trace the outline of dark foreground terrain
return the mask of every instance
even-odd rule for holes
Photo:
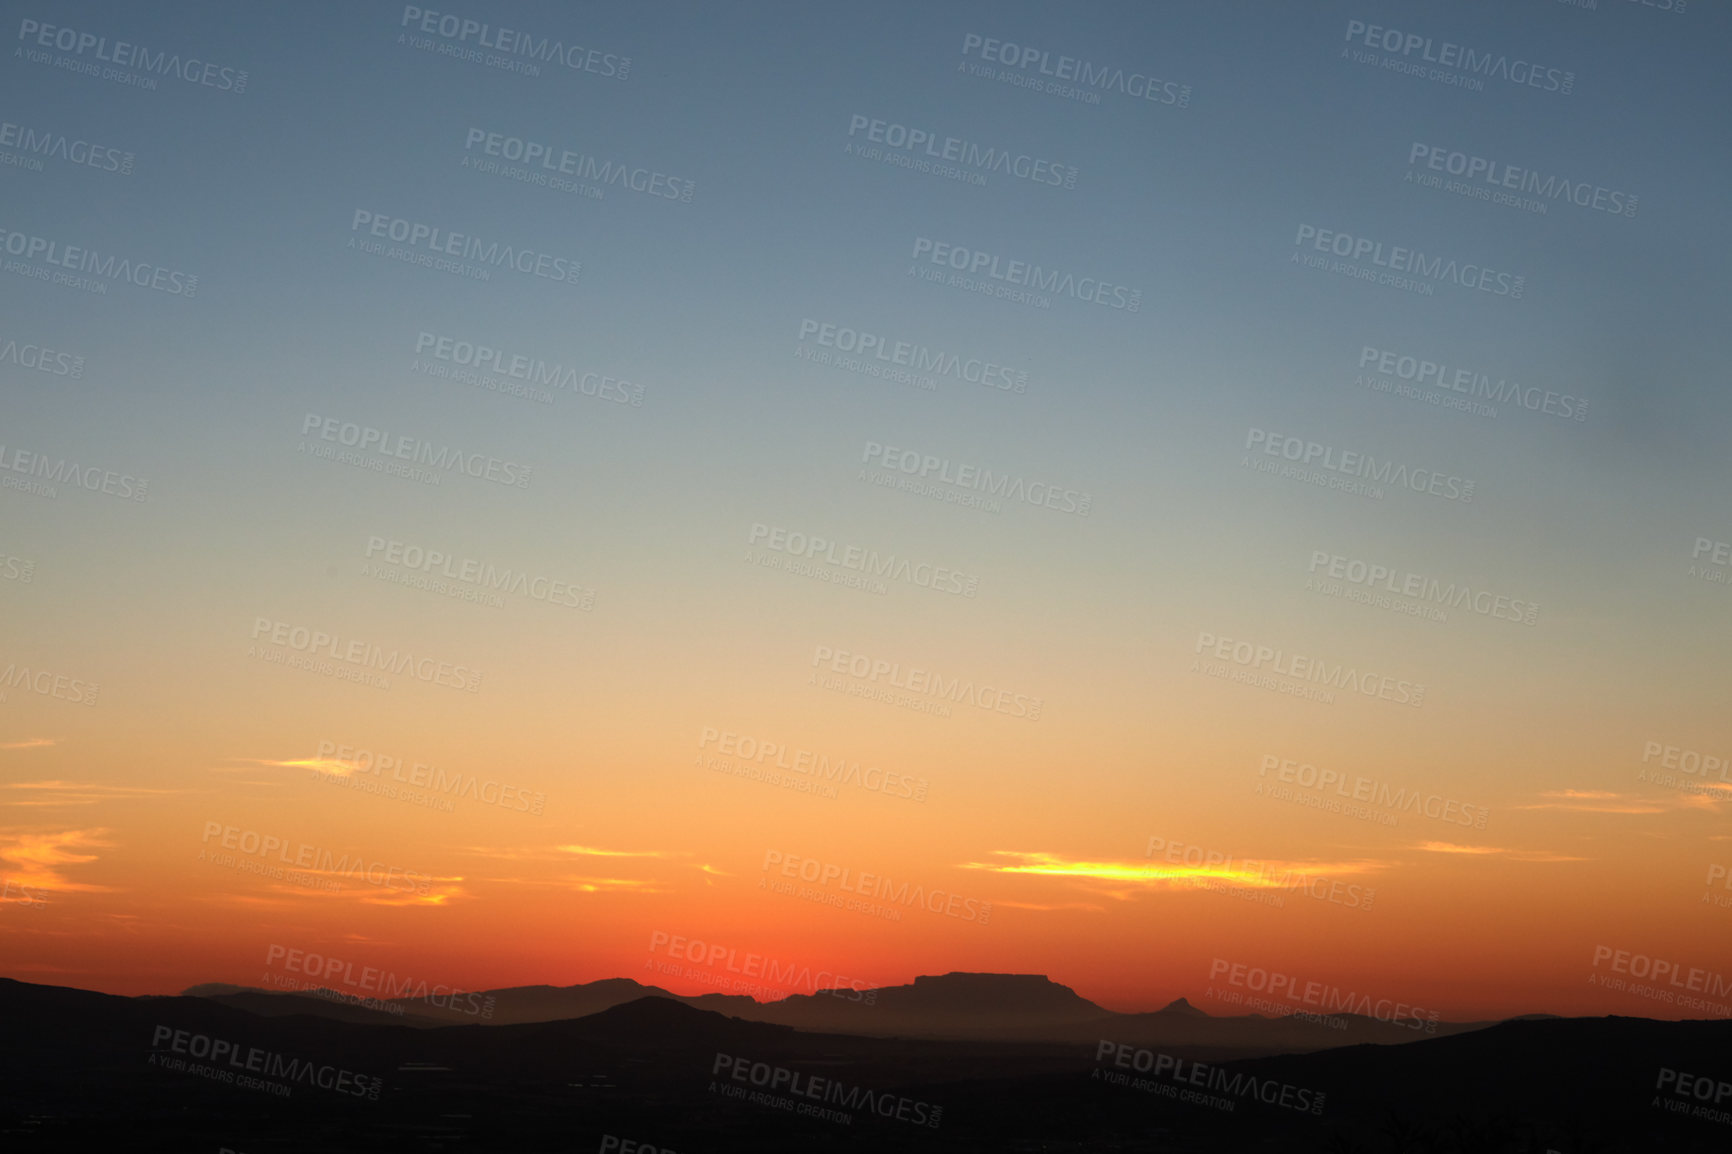
[[[1682,1154],[1732,1150],[1732,1091],[1713,1103],[1722,1082],[1732,1083],[1732,1023],[1609,1018],[1520,1020],[1399,1045],[1355,1044],[1311,1053],[1224,1060],[1185,1046],[1112,1039],[1071,1042],[906,1039],[818,1033],[736,1018],[652,995],[576,1019],[501,1025],[428,1026],[253,1011],[206,997],[126,998],[0,979],[0,1149],[35,1151],[540,1151],[699,1154],[704,1151],[1437,1151],[1523,1154],[1649,1151]],[[1657,1087],[1665,1071],[1681,1072],[1692,1096]]]

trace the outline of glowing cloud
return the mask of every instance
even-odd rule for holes
[[[54,807],[95,804],[102,801],[157,795],[171,795],[191,792],[186,790],[156,789],[51,780],[47,781],[7,783],[0,788],[13,791],[37,791],[26,796],[6,799],[3,804],[20,807]]]
[[[1445,842],[1429,841],[1420,844],[1417,848],[1425,852],[1458,855],[1506,857],[1511,860],[1530,862],[1579,862],[1593,859],[1541,850],[1521,850],[1488,846],[1472,846]]]
[[[1366,861],[1332,862],[1295,862],[1240,859],[1194,865],[1140,861],[1069,860],[1050,853],[994,850],[991,856],[1012,859],[1006,862],[967,862],[959,867],[998,873],[1077,879],[1086,881],[1149,887],[1169,887],[1185,882],[1220,881],[1257,889],[1282,889],[1298,884],[1308,877],[1360,874],[1383,868],[1381,863]]]
[[[101,856],[84,850],[112,848],[113,843],[107,840],[108,830],[94,828],[50,831],[0,832],[0,860],[13,867],[12,879],[24,885],[66,892],[114,892],[111,887],[76,881],[66,876],[65,867],[88,864]]]

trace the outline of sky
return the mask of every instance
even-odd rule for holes
[[[1524,1013],[1731,1016],[1732,735],[1724,709],[1732,584],[1727,472],[1725,134],[1707,113],[1732,97],[1719,57],[1732,17],[1712,5],[1440,0],[1197,3],[1150,4],[292,5],[9,4],[0,118],[0,975],[127,994],[282,980],[289,948],[469,989],[633,976],[685,994],[736,988],[731,956],[882,986],[949,970],[1042,973],[1115,1010],[1154,1009],[1177,996],[1228,1013],[1221,975],[1241,964],[1469,1018]]]

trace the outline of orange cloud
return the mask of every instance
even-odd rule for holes
[[[1566,790],[1544,791],[1538,795],[1544,801],[1510,807],[1517,810],[1556,810],[1572,812],[1626,815],[1659,815],[1683,808],[1717,808],[1717,799],[1704,795],[1686,795],[1676,798],[1652,798],[1607,791]]]
[[[1487,846],[1472,846],[1445,842],[1429,841],[1420,844],[1417,848],[1425,852],[1462,855],[1507,857],[1512,860],[1532,862],[1575,862],[1593,860],[1588,858],[1561,854],[1543,850],[1521,850]]]
[[[995,850],[991,855],[1012,860],[1005,862],[963,862],[960,867],[997,873],[1067,878],[1132,886],[1171,888],[1181,883],[1214,880],[1260,889],[1282,889],[1308,877],[1360,874],[1383,868],[1383,863],[1362,860],[1341,862],[1228,860],[1219,863],[1194,865],[1145,861],[1102,861],[1065,859],[1050,853]]]
[[[155,795],[169,795],[191,792],[186,790],[156,789],[51,780],[50,781],[6,783],[2,788],[7,790],[38,791],[35,795],[5,799],[5,805],[22,807],[51,807],[95,804],[101,801]]]
[[[262,759],[240,759],[252,764],[283,768],[300,769],[310,769],[335,776],[348,777],[360,768],[359,763],[345,761],[334,759],[313,757],[307,758],[282,760]]]
[[[113,843],[106,840],[109,830],[97,828],[50,831],[0,831],[0,860],[13,867],[11,878],[23,885],[67,892],[114,892],[111,887],[76,881],[66,876],[65,868],[97,861],[100,855],[85,850],[112,848]]]

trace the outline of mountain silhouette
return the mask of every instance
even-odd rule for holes
[[[953,972],[917,977],[912,984],[867,990],[834,989],[764,1003],[743,995],[708,994],[685,996],[621,977],[568,986],[534,985],[466,993],[442,1005],[425,998],[398,998],[386,1003],[401,1015],[323,998],[215,984],[191,987],[185,992],[265,1015],[306,1014],[343,1021],[428,1028],[438,1025],[504,1026],[578,1019],[651,997],[739,1019],[785,1026],[808,1032],[934,1040],[983,1040],[1084,1044],[1103,1039],[1142,1046],[1170,1046],[1217,1058],[1305,1052],[1363,1043],[1393,1045],[1486,1028],[1490,1022],[1397,1023],[1354,1014],[1266,1016],[1258,1014],[1214,1016],[1181,997],[1157,1011],[1127,1014],[1108,1010],[1043,975]]]
[[[1090,1027],[1087,1041],[1061,1044],[982,1039],[955,1041],[817,1033],[701,1009],[676,998],[648,995],[574,1020],[417,1028],[297,1014],[262,1016],[212,997],[122,997],[0,979],[0,1017],[16,1044],[0,1048],[0,1139],[7,1150],[140,1149],[383,1151],[450,1149],[493,1152],[596,1148],[606,1135],[652,1138],[659,1150],[780,1151],[1182,1151],[1530,1152],[1707,1154],[1726,1150],[1726,1117],[1655,1084],[1659,1071],[1723,1072],[1732,1044],[1732,1023],[1534,1016],[1404,1045],[1358,1044],[1239,1060],[1203,1059],[1180,1045],[1142,1048]],[[1060,1018],[1093,1005],[1042,978],[961,974],[895,988],[897,1001],[963,1015],[1021,1007]],[[365,1099],[304,1077],[275,1094],[227,1077],[252,1050],[355,1076],[378,1093]],[[817,1078],[847,1095],[846,1122],[800,1115],[795,1098]],[[1139,1018],[1195,1027],[1234,1023],[1177,1003],[1148,1015],[1115,1015],[1066,1028]],[[942,1127],[916,1128],[904,1122],[909,1102],[942,1108]],[[1319,1113],[1284,1105],[1284,1093],[1297,1087],[1323,1104]],[[1210,1091],[1186,1102],[1179,1094],[1207,1081]],[[227,1061],[214,1056],[212,1039],[232,1044]]]

